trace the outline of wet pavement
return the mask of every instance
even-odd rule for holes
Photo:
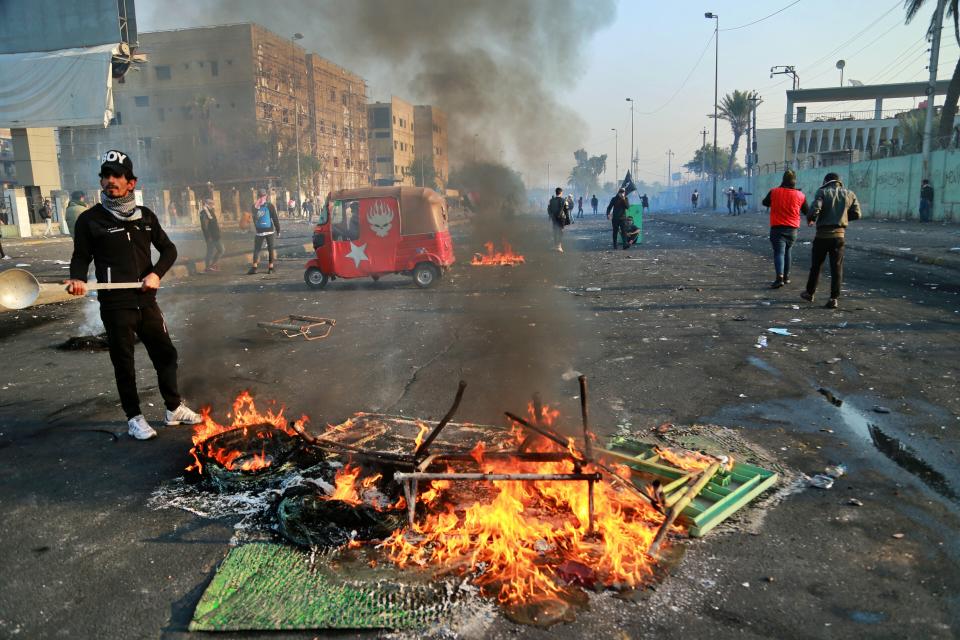
[[[832,311],[799,300],[810,247],[796,247],[791,286],[771,291],[771,252],[758,216],[748,233],[724,232],[713,217],[655,215],[645,226],[645,243],[630,251],[610,251],[608,222],[588,219],[567,229],[564,254],[548,251],[541,217],[522,217],[507,238],[528,262],[513,268],[472,268],[465,261],[494,231],[459,229],[456,267],[435,289],[419,290],[405,277],[333,282],[321,293],[304,288],[301,259],[282,259],[277,274],[245,277],[239,269],[168,283],[160,300],[181,356],[181,390],[193,405],[210,404],[221,416],[240,389],[286,404],[291,415],[309,414],[317,428],[365,409],[439,419],[463,378],[469,385],[457,419],[498,423],[503,409],[521,410],[534,390],[577,417],[576,371],[590,378],[592,418],[602,436],[621,431],[645,432],[662,424],[715,424],[736,430],[791,469],[811,476],[841,462],[848,470],[829,490],[780,486],[777,504],[687,545],[686,557],[666,582],[627,601],[596,596],[575,623],[541,631],[496,619],[471,638],[610,637],[951,638],[960,624],[958,523],[960,399],[956,391],[958,336],[957,272],[952,267],[897,258],[867,250],[848,253],[841,309]],[[151,492],[188,465],[189,432],[183,427],[162,428],[156,441],[137,443],[125,437],[107,353],[63,352],[53,348],[71,336],[95,331],[96,303],[83,301],[0,314],[0,567],[0,637],[183,637],[193,608],[228,546],[235,522],[146,507]],[[267,334],[255,324],[292,313],[337,318],[331,338],[310,343]],[[162,407],[143,351],[138,351],[145,413],[155,420]],[[291,246],[309,241],[307,225],[287,236]],[[876,223],[877,233],[901,235],[892,223]],[[911,250],[921,252],[922,231],[912,232]],[[951,243],[929,240],[931,253]],[[830,404],[821,387],[842,403]],[[316,637],[314,633],[270,637]]]

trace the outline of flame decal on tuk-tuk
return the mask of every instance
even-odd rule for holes
[[[386,201],[381,199],[376,201],[369,210],[367,214],[367,220],[372,231],[380,238],[385,238],[389,234],[394,218],[394,212],[389,206]]]

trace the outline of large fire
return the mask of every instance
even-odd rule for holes
[[[272,463],[263,451],[264,443],[260,453],[249,456],[241,450],[217,446],[214,436],[230,431],[242,429],[244,434],[261,439],[269,437],[269,432],[254,427],[269,425],[292,436],[297,432],[289,427],[282,408],[275,413],[271,408],[264,413],[257,410],[253,398],[248,391],[242,391],[233,402],[232,412],[226,415],[231,419],[230,424],[224,425],[217,422],[211,417],[211,407],[205,407],[201,410],[202,422],[194,427],[192,436],[193,446],[190,452],[195,461],[186,470],[204,471],[201,458],[213,459],[227,470],[253,472],[269,467]],[[296,424],[301,428],[308,420],[304,415]]]
[[[512,266],[525,263],[525,259],[523,255],[514,253],[510,244],[503,240],[504,248],[502,252],[495,251],[494,242],[488,242],[484,244],[486,254],[475,253],[471,261],[471,265],[476,266]]]
[[[488,500],[477,499],[476,485],[436,480],[418,498],[418,503],[426,507],[426,514],[410,529],[395,532],[384,544],[391,560],[400,566],[415,565],[478,573],[476,580],[484,592],[505,603],[527,602],[557,596],[576,573],[578,584],[594,583],[635,587],[652,577],[653,562],[646,553],[664,516],[633,492],[616,490],[607,482],[596,483],[594,499],[594,532],[589,531],[588,491],[585,483],[553,481],[493,481],[493,496]],[[531,462],[484,458],[482,446],[470,452],[484,473],[572,473],[573,462]],[[528,450],[557,453],[559,445],[540,439]],[[543,407],[542,424],[549,425],[558,413]],[[521,432],[516,431],[517,445],[523,440]],[[437,499],[442,492],[447,492],[446,499]]]

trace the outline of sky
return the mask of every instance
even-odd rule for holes
[[[867,84],[926,80],[929,46],[925,36],[934,2],[908,26],[904,22],[903,0],[761,0],[749,3],[738,0],[684,0],[677,2],[622,0],[613,3],[612,14],[587,21],[584,13],[595,5],[587,0],[552,0],[585,26],[565,69],[545,71],[546,89],[580,124],[546,138],[535,149],[503,139],[491,153],[520,167],[529,186],[545,186],[549,162],[554,183],[573,166],[573,151],[581,146],[591,155],[608,154],[608,171],[602,180],[613,180],[615,164],[623,175],[630,158],[631,117],[629,97],[634,99],[634,145],[638,150],[639,180],[666,182],[668,151],[672,151],[673,171],[692,158],[702,141],[700,131],[706,126],[711,142],[715,65],[718,61],[719,97],[734,90],[756,90],[763,99],[756,116],[759,129],[783,126],[786,92],[793,80],[786,75],[769,76],[774,65],[794,65],[802,88],[840,85],[839,59],[845,60],[844,81],[855,79]],[[219,13],[200,11],[209,0],[195,0],[179,5],[189,10],[170,11],[165,0],[137,0],[139,30],[144,31],[254,20],[221,0]],[[345,60],[323,48],[330,34],[309,34],[303,45],[365,76],[370,84],[370,99],[407,95],[409,88],[389,85],[391,59],[377,69],[369,59]],[[939,78],[948,80],[960,54],[949,20],[941,42]],[[280,33],[297,22],[283,12],[284,2],[277,2],[263,19],[275,23],[263,25]],[[819,112],[873,109],[873,103],[811,104],[808,118]],[[714,56],[713,21],[703,16],[708,11],[719,15],[719,60]],[[727,147],[733,139],[727,123],[719,122],[718,143]],[[495,13],[509,0],[470,0]],[[913,106],[913,100],[885,101],[884,109]],[[556,57],[547,47],[540,62],[546,69]],[[430,0],[396,0],[422,7],[430,7]],[[331,0],[327,13],[336,16],[338,0]],[[491,46],[511,46],[505,39]],[[745,139],[738,154],[742,164]],[[501,65],[503,75],[512,71]],[[459,0],[436,0],[439,4]]]

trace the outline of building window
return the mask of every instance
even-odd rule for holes
[[[346,93],[345,93],[341,95],[341,101],[343,106],[347,106],[348,104],[348,97]]]
[[[388,129],[390,126],[390,114],[388,108],[378,108],[373,110],[372,115],[372,127],[376,129]]]
[[[218,61],[210,61],[210,65],[211,71],[212,76],[218,76],[219,72]]]
[[[122,121],[121,112],[117,111],[115,113],[109,122],[110,125],[121,125]]]
[[[171,67],[168,65],[162,65],[156,66],[154,68],[157,80],[167,80],[171,79]]]
[[[289,123],[289,110],[287,109],[283,109],[282,112],[282,121],[285,125]]]
[[[380,163],[389,163],[391,160],[390,156],[376,156],[375,161],[375,162]]]
[[[336,90],[332,88],[329,91],[329,100],[332,102],[336,100]]]
[[[319,131],[322,135],[326,133],[325,128],[325,122],[324,120],[320,120],[319,125]]]
[[[337,128],[336,124],[332,124],[331,127],[331,131],[332,135],[336,136],[337,134]]]
[[[339,166],[339,159],[336,157],[334,157],[333,160],[333,164],[335,168],[338,168]]]
[[[399,150],[399,142],[395,140],[394,141],[394,148],[395,150]]]
[[[148,107],[150,104],[149,96],[135,96],[134,99],[135,106],[140,107]]]
[[[377,138],[389,138],[390,136],[389,132],[387,131],[376,131],[378,132],[374,132],[374,137]]]

